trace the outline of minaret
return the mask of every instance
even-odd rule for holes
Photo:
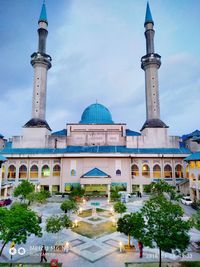
[[[160,119],[160,112],[159,95],[158,72],[158,70],[161,64],[161,56],[154,51],[154,36],[155,32],[154,29],[154,25],[148,1],[147,3],[145,21],[144,25],[145,29],[146,47],[146,55],[141,58],[141,67],[145,72],[145,83],[146,105],[146,121],[143,126],[141,130],[145,128],[166,128],[167,126]]]
[[[48,33],[47,29],[48,25],[47,17],[46,12],[45,1],[43,3],[38,23],[39,27],[38,28],[38,34],[39,38],[38,45],[38,52],[33,53],[31,56],[31,64],[34,69],[34,83],[33,87],[32,110],[32,119],[27,122],[24,127],[40,127],[38,128],[44,127],[51,130],[47,122],[45,117],[46,109],[46,98],[47,76],[47,72],[51,67],[51,58],[46,52],[46,40]]]

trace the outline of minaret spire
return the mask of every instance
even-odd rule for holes
[[[161,56],[154,51],[154,36],[155,32],[153,26],[154,28],[154,23],[151,12],[150,7],[147,1],[146,13],[144,25],[145,29],[146,47],[146,55],[141,58],[141,67],[145,72],[145,82],[146,104],[146,121],[143,126],[141,130],[145,128],[163,128],[168,127],[160,119],[160,112],[159,95],[158,74],[158,70],[161,64]]]
[[[34,69],[34,84],[33,88],[32,109],[32,119],[26,123],[24,127],[45,127],[50,130],[51,130],[46,120],[46,98],[47,76],[47,72],[51,67],[51,58],[46,52],[46,41],[48,33],[47,29],[48,25],[45,2],[44,0],[42,7],[40,15],[38,22],[38,51],[31,55],[31,64]]]

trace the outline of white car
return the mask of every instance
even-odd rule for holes
[[[181,198],[181,200],[182,204],[189,205],[193,204],[192,203],[192,201],[189,196],[185,196]]]

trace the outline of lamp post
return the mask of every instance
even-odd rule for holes
[[[78,227],[78,220],[76,218],[74,222],[75,223],[75,227]]]

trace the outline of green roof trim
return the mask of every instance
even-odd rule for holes
[[[144,26],[149,23],[150,23],[154,24],[153,19],[151,13],[150,7],[148,2],[147,1],[146,13],[145,17],[145,21]]]
[[[45,3],[43,3],[40,15],[38,23],[42,22],[46,22],[48,24],[47,16]]]
[[[191,161],[200,160],[200,151],[196,152],[192,154],[184,159],[186,161]]]
[[[188,149],[183,147],[177,148],[128,148],[125,146],[68,146],[65,148],[56,148],[58,149],[50,148],[15,148],[7,147],[0,151],[0,155],[21,154],[19,155],[34,154],[65,154],[75,153],[73,154],[80,153],[106,153],[104,154],[111,153],[133,154],[186,154],[190,155],[191,151]]]
[[[5,162],[7,160],[6,157],[2,156],[1,154],[0,157],[0,162]]]

